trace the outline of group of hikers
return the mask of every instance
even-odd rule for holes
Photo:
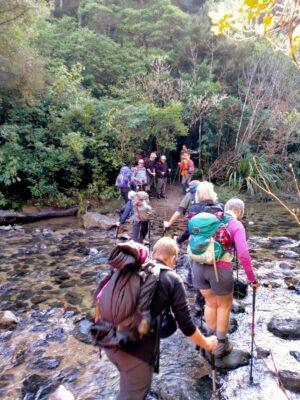
[[[128,181],[127,192],[120,189],[125,204],[120,215],[117,232],[120,233],[125,221],[133,214],[132,241],[117,244],[112,251],[109,258],[111,269],[109,276],[100,283],[95,296],[97,307],[95,322],[91,331],[95,344],[104,349],[108,358],[117,368],[120,374],[120,388],[117,400],[136,400],[145,399],[150,389],[153,373],[157,370],[160,338],[170,335],[163,333],[162,327],[171,320],[191,342],[220,358],[230,353],[232,349],[232,345],[227,335],[233,296],[233,268],[232,263],[234,254],[242,265],[250,285],[254,291],[259,285],[253,270],[244,227],[240,221],[244,214],[244,202],[237,198],[230,199],[225,205],[219,202],[213,184],[207,181],[191,180],[194,170],[188,150],[183,149],[178,167],[182,176],[181,183],[185,193],[177,209],[168,221],[163,222],[163,236],[154,245],[152,252],[143,243],[149,229],[149,222],[153,216],[153,210],[149,201],[149,192],[156,177],[157,197],[165,193],[165,183],[158,180],[164,181],[169,170],[165,156],[161,156],[157,163],[155,153],[151,153],[149,160],[138,160],[138,165],[132,169]],[[189,241],[186,248],[192,273],[192,282],[195,289],[204,299],[204,319],[206,323],[205,336],[195,325],[191,315],[183,280],[173,269],[179,253],[179,248],[185,241]],[[187,222],[186,230],[178,237],[167,237],[169,228],[181,217],[185,217]]]

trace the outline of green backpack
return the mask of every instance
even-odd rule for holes
[[[209,245],[213,243],[214,247],[214,253],[216,261],[220,260],[223,256],[232,246],[229,232],[226,227],[226,225],[232,217],[222,214],[219,218],[215,215],[210,213],[201,212],[189,220],[188,224],[188,228],[190,235],[190,240],[189,244],[192,254],[201,255],[207,251]]]

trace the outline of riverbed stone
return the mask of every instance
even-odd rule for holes
[[[7,328],[13,325],[18,324],[19,320],[19,318],[12,312],[8,310],[1,312],[0,313],[0,328]]]
[[[249,364],[250,357],[250,353],[239,349],[233,348],[233,350],[228,354],[221,358],[215,358],[215,362],[216,368],[221,369],[229,370],[236,369],[240,367],[245,366]],[[210,360],[210,353],[206,351],[205,352],[205,357],[206,357],[209,362]]]
[[[240,299],[242,299],[246,297],[248,293],[248,284],[246,280],[241,278],[235,278],[234,281],[234,291],[233,293],[235,298]]]
[[[95,212],[89,212],[85,214],[84,214],[82,218],[83,218],[83,224],[85,229],[94,228],[98,228],[106,230],[108,230],[116,226],[116,222],[114,219],[102,214]]]
[[[241,313],[245,313],[245,305],[242,304],[234,300],[232,304],[231,309],[232,313],[237,314]]]
[[[285,388],[291,391],[296,393],[300,393],[300,373],[286,370],[280,370],[279,372],[279,376]]]
[[[278,316],[273,316],[271,320],[268,324],[268,330],[274,334],[276,336],[280,337],[284,339],[293,340],[300,339],[300,319],[289,317],[290,318],[285,318]]]
[[[82,295],[79,294],[74,292],[67,292],[64,297],[67,302],[73,305],[77,305],[81,303],[82,301]]]
[[[75,328],[72,333],[73,336],[78,340],[82,342],[87,344],[91,344],[92,343],[91,338],[89,331],[90,325],[91,327],[92,322],[87,319],[82,319],[76,324]]]
[[[258,359],[262,359],[266,358],[271,354],[270,351],[271,350],[264,349],[260,347],[257,347],[257,357]]]
[[[295,259],[299,259],[300,257],[300,255],[294,251],[292,250],[279,250],[276,252],[286,258]]]
[[[298,351],[290,351],[290,353],[299,363],[300,361],[300,352]]]
[[[44,357],[45,358],[40,358],[32,363],[31,366],[32,369],[36,369],[49,370],[55,369],[59,367],[62,358]]]
[[[57,342],[62,343],[66,341],[67,339],[67,337],[65,333],[63,328],[55,328],[54,330],[46,335],[46,339],[49,341],[53,342]]]
[[[296,267],[296,265],[289,263],[285,262],[281,262],[279,265],[280,268],[284,270],[294,270]]]
[[[23,381],[23,385],[22,389],[23,399],[29,400],[33,400],[37,399],[36,394],[39,393],[38,399],[43,399],[47,397],[45,396],[52,392],[56,389],[57,385],[48,378],[44,376],[36,374],[32,374],[34,375],[31,375]]]

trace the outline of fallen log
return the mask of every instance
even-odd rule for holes
[[[72,216],[76,215],[78,211],[78,207],[74,207],[66,209],[53,209],[28,213],[19,212],[13,211],[6,211],[0,210],[0,224],[13,223],[24,223],[33,222],[38,220],[45,219],[60,217]]]

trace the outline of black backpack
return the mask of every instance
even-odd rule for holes
[[[133,241],[128,241],[130,242],[117,244],[113,249],[108,260],[112,268],[111,274],[106,277],[99,285],[95,293],[96,307],[95,323],[91,326],[90,331],[93,343],[103,348],[112,348],[116,347],[121,348],[128,342],[133,342],[141,339],[154,332],[151,319],[150,308],[159,278],[161,267],[148,258],[148,250],[143,246]]]

